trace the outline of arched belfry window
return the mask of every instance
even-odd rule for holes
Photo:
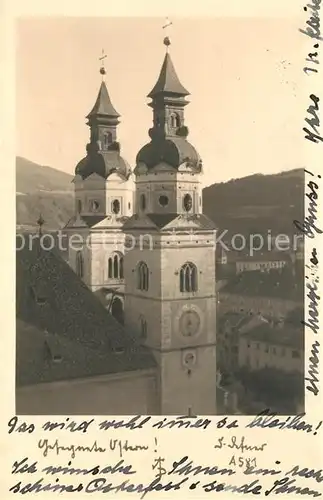
[[[105,132],[104,135],[103,139],[104,149],[107,149],[108,147],[112,142],[112,133],[110,132]]]
[[[197,270],[196,266],[192,263],[191,262],[187,262],[181,267],[180,274],[180,291],[183,292],[196,292],[198,288],[197,277]]]
[[[176,113],[172,113],[170,116],[170,125],[172,128],[176,128],[180,127],[180,119],[178,114]]]
[[[84,276],[84,261],[83,256],[81,251],[78,251],[76,255],[76,274],[81,278],[85,277]]]
[[[141,194],[140,197],[140,208],[141,210],[145,210],[146,208],[146,199],[145,194]]]
[[[114,199],[116,200],[113,200],[112,205],[112,211],[114,214],[118,214],[120,211],[120,201],[118,199]]]
[[[123,279],[124,277],[123,256],[122,254],[118,252],[111,255],[108,260],[108,278],[115,279]]]
[[[146,263],[141,261],[137,266],[137,289],[144,291],[148,291],[149,285],[149,271],[148,267]]]

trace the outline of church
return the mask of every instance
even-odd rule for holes
[[[17,384],[16,398],[17,412],[24,414],[113,414],[213,415],[218,413],[222,397],[217,386],[216,347],[215,225],[203,213],[201,180],[203,165],[197,150],[188,140],[189,131],[185,121],[185,109],[189,93],[179,80],[169,52],[170,39],[165,37],[166,52],[157,81],[148,95],[152,116],[152,126],[148,129],[149,141],[139,149],[133,170],[122,155],[118,135],[119,114],[112,103],[105,80],[105,66],[101,67],[102,82],[94,106],[87,116],[90,137],[85,156],[76,166],[74,179],[75,213],[63,230],[69,241],[67,263],[59,256],[38,247],[32,252],[17,252],[17,267],[22,291],[17,299]]]

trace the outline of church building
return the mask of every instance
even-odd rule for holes
[[[121,148],[117,138],[119,115],[112,104],[105,81],[105,67],[101,67],[102,81],[96,102],[87,117],[91,133],[85,156],[77,165],[75,171],[75,213],[64,229],[69,241],[68,265],[57,255],[39,249],[33,253],[16,254],[20,279],[17,314],[17,409],[23,413],[116,414],[213,415],[221,412],[216,363],[216,337],[215,228],[213,222],[203,214],[201,178],[203,173],[202,161],[196,149],[188,140],[189,132],[185,122],[185,110],[189,93],[179,80],[169,53],[170,40],[165,37],[166,52],[157,81],[148,95],[152,112],[152,125],[149,131],[150,141],[138,151],[134,172],[121,154]]]
[[[149,94],[153,117],[153,124],[149,130],[150,142],[141,148],[136,158],[135,177],[135,200],[134,215],[125,222],[122,230],[136,242],[125,254],[125,314],[126,328],[135,332],[145,345],[153,352],[158,368],[157,376],[159,413],[164,414],[216,414],[216,303],[215,280],[215,228],[213,222],[202,214],[202,200],[201,177],[203,170],[201,158],[194,147],[187,140],[188,128],[185,124],[185,107],[189,93],[180,82],[168,51],[169,38],[164,40],[167,49],[158,80]]]

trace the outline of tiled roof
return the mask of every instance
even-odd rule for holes
[[[120,155],[119,151],[88,151],[87,156],[80,160],[75,169],[75,175],[79,175],[84,179],[95,173],[106,180],[112,174],[116,172],[121,175],[124,179],[128,179],[131,173],[131,168],[127,161]]]
[[[242,333],[246,332],[258,325],[260,325],[269,321],[260,314],[249,314],[243,313],[227,312],[227,313],[219,315],[218,322],[218,327],[221,331],[226,324],[232,329],[237,332]]]
[[[181,96],[186,96],[190,94],[183,86],[180,82],[176,72],[172,61],[169,53],[166,53],[160,73],[157,81],[155,85],[151,91],[147,96],[152,98],[159,94],[163,93],[167,93],[174,94]]]
[[[219,293],[227,293],[257,297],[269,297],[287,299],[298,301],[302,301],[304,292],[303,277],[302,273],[298,273],[294,276],[291,269],[287,268],[280,270],[273,269],[268,272],[252,271],[245,272],[235,276],[223,287]]]
[[[136,370],[147,367],[143,354],[136,354],[130,355],[126,352],[121,351],[117,354],[110,351],[92,349],[76,341],[72,341],[63,336],[44,332],[37,328],[20,320],[17,320],[16,329],[16,382],[19,386],[89,377]]]
[[[292,328],[288,325],[282,323],[280,327],[277,323],[275,325],[263,323],[262,325],[255,326],[255,328],[244,333],[243,336],[253,341],[262,342],[274,345],[279,345],[297,348],[298,349],[304,349],[304,328],[301,328],[301,324],[298,328]]]
[[[202,167],[201,159],[194,146],[183,137],[172,137],[168,136],[166,137],[158,137],[142,147],[138,153],[136,159],[137,166],[139,163],[143,163],[150,169],[151,169],[160,163],[165,162],[176,169],[186,162],[187,162],[193,167],[196,172],[200,172]]]
[[[50,335],[59,336],[63,342],[69,342],[84,348],[93,350],[98,353],[118,356],[118,363],[110,363],[106,365],[106,372],[129,370],[129,367],[140,369],[155,366],[155,362],[149,350],[137,345],[136,341],[123,328],[106,310],[102,304],[61,258],[52,251],[41,250],[34,239],[31,251],[27,248],[16,252],[17,296],[17,318],[42,332],[47,331]],[[127,355],[120,357],[119,350],[125,350]],[[22,350],[23,359],[19,363],[28,362]],[[85,373],[90,369],[84,365]]]
[[[127,220],[122,228],[127,229],[133,227],[133,222],[136,221],[135,229],[143,229],[147,230],[147,225],[144,219],[147,218],[151,221],[156,228],[161,230],[169,226],[168,229],[172,229],[180,231],[197,230],[215,230],[216,228],[215,224],[205,214],[184,215],[176,213],[156,214],[158,213],[150,213],[144,215],[142,227],[138,223],[138,216],[135,214]],[[175,221],[180,223],[178,224],[171,224]]]
[[[259,262],[271,262],[290,261],[289,255],[286,251],[276,252],[273,251],[265,252],[256,251],[253,255],[243,255],[237,254],[236,262],[242,263]]]

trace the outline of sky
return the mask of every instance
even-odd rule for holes
[[[209,17],[205,18],[172,18],[173,23],[168,33],[172,42],[170,54],[181,82],[190,91],[189,104],[185,109],[186,123],[189,129],[188,140],[195,146],[203,160],[204,168],[203,186],[256,173],[268,174],[303,167],[303,140],[301,134],[304,106],[301,96],[303,79],[303,61],[306,56],[306,38],[298,32],[300,20],[294,17],[272,18]],[[73,174],[76,165],[84,155],[89,133],[85,118],[95,101],[101,81],[99,56],[104,48],[106,55],[106,82],[113,105],[121,115],[118,133],[122,154],[134,168],[137,151],[149,140],[148,133],[152,120],[152,112],[148,105],[147,95],[156,82],[165,54],[163,25],[166,18],[133,18],[37,17],[20,19],[17,24],[16,53],[16,154],[35,162]]]

